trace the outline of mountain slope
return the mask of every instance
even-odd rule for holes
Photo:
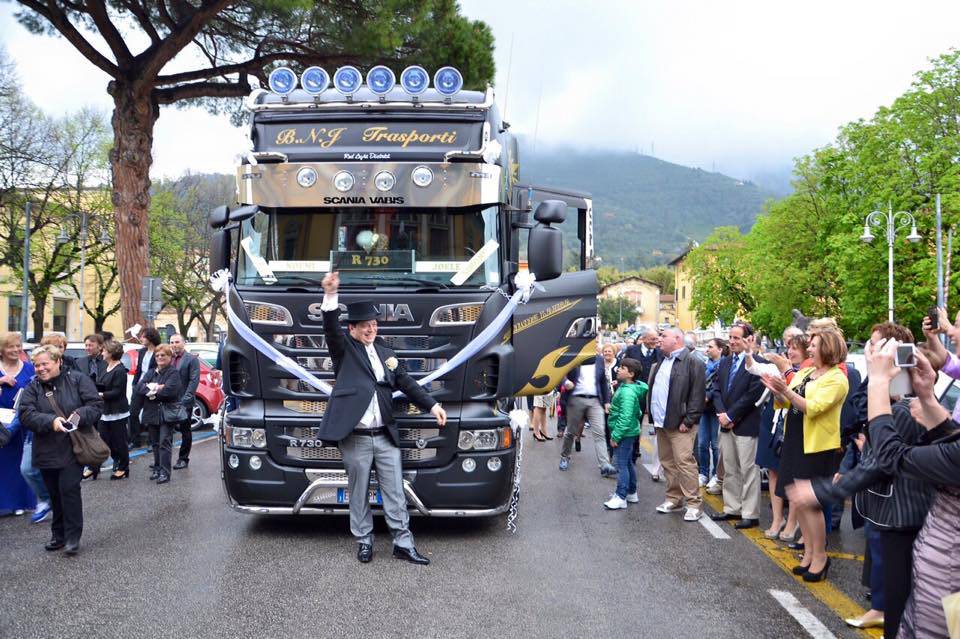
[[[555,150],[524,154],[521,148],[521,182],[537,185],[546,185],[590,192],[594,199],[594,225],[596,250],[606,265],[620,267],[635,268],[665,263],[683,251],[690,239],[703,241],[715,226],[736,225],[746,232],[761,211],[765,201],[776,196],[749,182],[744,182],[719,174],[673,164],[648,156],[616,152]]]

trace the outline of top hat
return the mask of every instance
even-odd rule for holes
[[[374,304],[368,301],[359,301],[350,303],[346,305],[347,315],[346,319],[348,323],[353,323],[370,320],[377,319],[380,314]]]

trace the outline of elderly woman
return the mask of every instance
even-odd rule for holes
[[[797,372],[789,383],[781,376],[763,375],[764,384],[779,397],[780,401],[791,405],[784,422],[784,438],[781,453],[779,480],[776,491],[781,498],[786,497],[785,488],[798,479],[810,479],[833,476],[839,467],[840,455],[840,415],[848,389],[847,376],[838,366],[846,359],[847,349],[843,336],[839,331],[827,328],[816,333],[811,340],[809,349],[813,365]],[[817,504],[799,507],[796,514],[805,544],[805,551],[800,564],[792,571],[809,583],[820,581],[826,577],[830,562],[826,554],[826,530],[823,512]]]
[[[82,465],[76,459],[68,432],[71,428],[71,417],[79,429],[94,429],[102,412],[103,402],[90,378],[75,371],[63,369],[61,351],[53,346],[41,346],[33,350],[32,359],[37,375],[24,389],[20,402],[20,419],[23,425],[33,432],[33,465],[39,469],[50,495],[53,512],[51,540],[44,546],[49,552],[63,548],[66,554],[74,555],[78,552],[83,525],[81,490]]]
[[[11,440],[0,449],[0,514],[21,512],[33,508],[37,503],[37,499],[21,472],[21,464],[25,443],[23,429],[17,428],[15,423],[11,423]],[[22,345],[20,334],[16,333],[0,333],[0,408],[12,410],[17,395],[29,382],[35,373],[32,364],[21,361]],[[38,511],[43,510],[42,504]]]
[[[150,478],[160,484],[169,482],[171,475],[172,434],[180,422],[187,417],[174,414],[179,411],[185,414],[185,410],[180,402],[183,394],[182,383],[177,369],[171,365],[173,355],[172,348],[166,344],[161,344],[154,350],[153,355],[156,361],[156,368],[149,370],[141,379],[134,389],[134,393],[143,397],[142,424],[148,427],[154,455],[154,470]]]

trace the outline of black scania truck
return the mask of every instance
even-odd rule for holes
[[[322,331],[320,280],[330,270],[340,271],[340,305],[359,299],[373,300],[380,310],[378,339],[397,351],[400,362],[415,379],[429,375],[470,344],[502,310],[516,290],[515,277],[535,273],[537,288],[497,335],[460,366],[426,385],[449,415],[444,429],[402,396],[395,400],[404,466],[405,490],[411,513],[433,516],[493,516],[508,510],[516,473],[519,430],[506,413],[513,397],[547,393],[573,367],[595,356],[597,279],[592,264],[592,204],[587,194],[519,185],[518,147],[494,104],[492,90],[445,95],[431,88],[415,98],[397,88],[376,95],[367,84],[347,97],[330,88],[313,95],[299,88],[282,95],[260,89],[249,96],[251,150],[240,157],[236,175],[239,207],[215,209],[209,221],[214,229],[210,270],[228,269],[233,279],[227,301],[248,329],[317,377],[332,384],[333,373]],[[223,351],[224,385],[236,406],[222,416],[222,479],[232,508],[254,514],[346,514],[348,506],[347,480],[338,448],[316,438],[328,397],[261,353],[231,324]],[[380,504],[374,472],[369,499]]]

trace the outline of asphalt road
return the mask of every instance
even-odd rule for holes
[[[425,568],[392,559],[389,535],[379,519],[374,562],[359,565],[345,518],[268,518],[238,514],[227,508],[220,484],[216,439],[196,445],[191,465],[162,487],[150,484],[144,456],[133,463],[131,480],[84,482],[85,526],[80,555],[72,558],[41,548],[50,535],[48,524],[31,525],[26,517],[0,518],[0,637],[479,637],[672,637],[778,639],[810,636],[769,591],[784,593],[826,628],[821,637],[859,637],[803,584],[774,563],[749,539],[724,524],[729,539],[715,539],[706,526],[655,512],[663,490],[640,468],[640,502],[625,511],[605,512],[601,504],[615,483],[599,476],[588,445],[565,474],[557,471],[558,442],[537,443],[527,436],[523,472],[523,496],[517,534],[507,532],[504,517],[486,520],[413,519],[417,547],[434,562]],[[851,595],[863,590],[854,584],[859,563],[835,571]]]

